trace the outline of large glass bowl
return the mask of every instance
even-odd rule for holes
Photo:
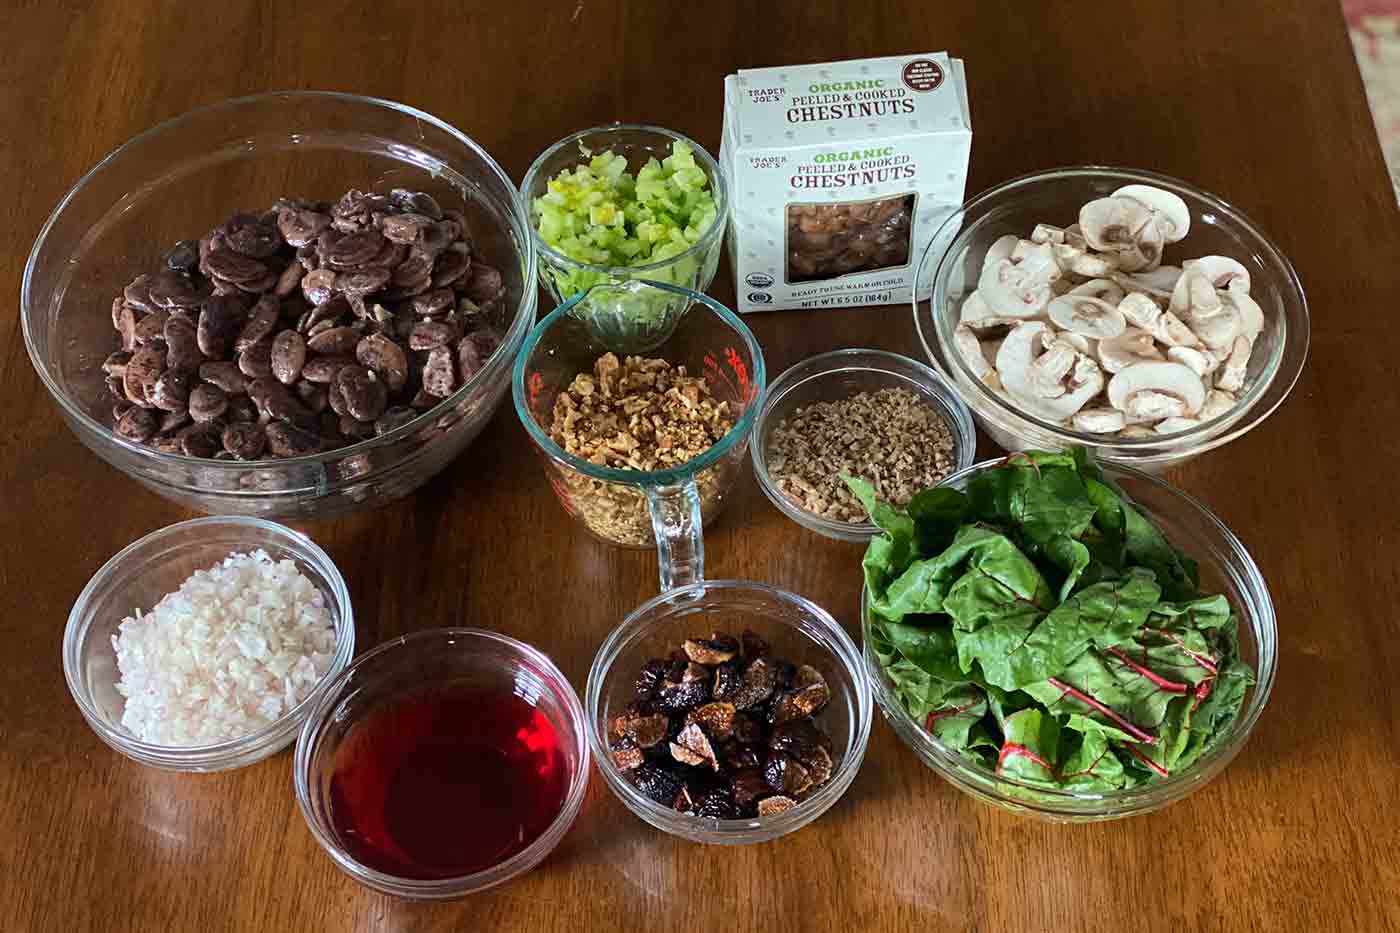
[[[803,597],[760,582],[704,581],[665,592],[637,608],[606,639],[595,658],[588,677],[585,702],[588,737],[597,766],[612,791],[638,818],[663,831],[692,841],[709,844],[744,844],[765,842],[794,831],[817,819],[844,794],[860,769],[870,734],[873,705],[865,668],[856,645],[829,613]],[[750,628],[772,646],[774,655],[796,664],[809,664],[823,673],[832,697],[817,719],[831,740],[838,763],[828,782],[789,810],[763,818],[719,819],[689,815],[659,804],[640,792],[613,761],[606,739],[609,722],[634,699],[637,673],[650,658],[665,657],[689,638],[704,637],[717,630],[737,637]]]
[[[314,704],[337,674],[349,664],[356,644],[353,611],[345,581],[327,554],[309,538],[293,529],[260,519],[234,516],[193,519],[157,530],[136,541],[108,560],[93,576],[72,607],[63,637],[63,666],[70,693],[88,723],[103,742],[139,763],[172,771],[208,772],[239,768],[271,756],[290,745]],[[125,700],[116,690],[119,675],[112,639],[124,619],[138,609],[147,612],[166,594],[176,591],[194,571],[211,569],[233,553],[250,553],[261,548],[275,561],[291,560],[321,593],[334,622],[337,646],[329,670],[307,698],[266,727],[235,739],[204,746],[165,746],[139,740],[122,723]]]
[[[729,206],[727,181],[713,157],[695,141],[675,131],[647,125],[616,123],[574,132],[547,149],[530,166],[519,190],[523,208],[531,217],[530,233],[539,258],[539,280],[556,302],[562,302],[599,284],[638,280],[660,282],[703,293],[710,287],[717,270]],[[638,266],[600,266],[575,259],[545,243],[535,226],[534,201],[548,190],[548,182],[564,169],[572,169],[584,161],[583,150],[593,153],[610,151],[627,159],[628,171],[635,175],[649,159],[665,160],[677,141],[692,148],[697,165],[706,173],[717,212],[713,222],[688,249],[665,259]],[[646,352],[665,340],[688,305],[681,297],[656,293],[626,296],[611,304],[593,303],[586,320],[599,340],[634,353]]]
[[[1218,776],[1242,749],[1268,701],[1277,669],[1277,628],[1271,595],[1258,567],[1239,539],[1201,502],[1157,478],[1135,469],[1100,463],[1103,473],[1148,517],[1161,528],[1173,545],[1199,562],[1200,586],[1204,592],[1225,594],[1239,618],[1239,656],[1254,668],[1257,682],[1247,692],[1239,713],[1216,748],[1185,770],[1162,780],[1119,791],[1097,792],[1054,790],[1011,779],[971,762],[933,737],[899,702],[892,683],[872,650],[868,590],[862,593],[862,627],[864,652],[876,701],[897,735],[935,772],[961,790],[985,802],[1022,814],[1059,822],[1102,821],[1147,813],[1178,801]],[[974,476],[1002,465],[1003,460],[981,462],[945,480],[944,485],[963,490]]]
[[[24,271],[21,300],[23,332],[31,360],[75,435],[98,456],[172,501],[206,512],[321,519],[389,501],[411,492],[446,465],[477,435],[505,395],[512,361],[533,319],[537,300],[531,235],[510,181],[493,159],[467,136],[435,117],[398,103],[337,93],[280,92],[226,101],[181,115],[136,137],[98,163],[60,202],[38,236]],[[324,453],[288,459],[241,462],[207,460],[162,453],[114,435],[101,363],[120,343],[109,318],[111,301],[137,273],[155,268],[174,241],[198,237],[240,210],[261,209],[285,194],[332,200],[351,188],[384,192],[396,187],[428,191],[445,207],[455,207],[466,214],[477,247],[502,273],[507,292],[495,323],[502,345],[460,390],[411,423],[375,438]]]
[[[1308,352],[1310,329],[1307,301],[1293,266],[1251,219],[1223,200],[1179,180],[1147,171],[1084,165],[1047,171],[1014,179],[974,197],[948,219],[927,248],[917,271],[914,307],[915,324],[927,358],[953,380],[980,425],[994,441],[1006,450],[1059,449],[1078,444],[1091,450],[1096,458],[1158,472],[1227,443],[1255,427],[1278,407],[1298,379]],[[1005,234],[1026,238],[1038,223],[1066,226],[1076,221],[1080,206],[1128,184],[1147,184],[1170,191],[1183,198],[1191,213],[1191,230],[1181,242],[1167,245],[1165,261],[1173,264],[1206,255],[1224,255],[1238,260],[1250,271],[1252,296],[1264,312],[1266,326],[1256,343],[1247,371],[1247,389],[1228,413],[1185,431],[1159,437],[1119,439],[1076,431],[1026,414],[1007,399],[993,392],[973,374],[952,341],[963,300],[975,287],[988,246]]]

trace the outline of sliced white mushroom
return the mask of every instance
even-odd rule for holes
[[[1123,412],[1111,408],[1098,407],[1084,409],[1074,415],[1071,425],[1076,429],[1088,433],[1103,434],[1116,432],[1122,430],[1126,425],[1126,420]]]
[[[1083,249],[1087,250],[1088,245],[1081,228],[1079,224],[1076,223],[1069,226],[1064,229],[1064,242],[1079,249]]]
[[[1152,428],[1139,424],[1130,424],[1120,431],[1118,437],[1126,439],[1140,439],[1144,438],[1155,437],[1156,433]]]
[[[1210,255],[1183,262],[1182,266],[1184,270],[1193,270],[1201,274],[1217,289],[1227,289],[1240,282],[1247,293],[1251,283],[1249,270],[1242,264],[1229,256]]]
[[[1206,400],[1197,416],[1205,422],[1230,412],[1238,402],[1234,394],[1228,391],[1217,388],[1211,390],[1207,393]]]
[[[1160,263],[1162,250],[1165,242],[1162,226],[1154,221],[1154,212],[1143,203],[1132,198],[1109,197],[1094,200],[1082,207],[1079,216],[1079,224],[1090,247],[1099,251],[1113,254],[1119,268],[1126,272],[1155,268]]]
[[[1163,313],[1158,317],[1151,330],[1153,338],[1169,347],[1184,346],[1198,346],[1201,342],[1196,333],[1174,314],[1169,311]]]
[[[1094,253],[1066,244],[1053,244],[1053,248],[1056,261],[1063,272],[1095,278],[1107,276],[1118,270],[1118,263],[1113,254]]]
[[[1230,283],[1223,296],[1226,302],[1233,304],[1240,316],[1242,332],[1252,343],[1262,331],[1265,321],[1262,309],[1249,294],[1247,285],[1236,279]]]
[[[1231,347],[1237,337],[1243,336],[1240,315],[1233,305],[1229,305],[1214,313],[1206,314],[1195,313],[1191,316],[1189,324],[1190,329],[1204,345],[1214,350],[1221,350]]]
[[[1166,355],[1169,360],[1180,363],[1188,367],[1200,377],[1207,377],[1219,367],[1220,361],[1211,351],[1197,347],[1175,346],[1167,350]]]
[[[1010,258],[1020,238],[1009,234],[999,238],[991,244],[983,260],[983,271],[997,262]]]
[[[1066,331],[1057,334],[1054,340],[1065,342],[1072,346],[1080,353],[1097,360],[1097,347],[1098,341],[1076,333]]]
[[[1067,294],[1076,295],[1085,295],[1103,300],[1116,305],[1124,298],[1126,293],[1120,285],[1110,279],[1102,278],[1095,278],[1081,284],[1070,287]]]
[[[959,324],[954,328],[954,343],[969,368],[979,380],[985,383],[987,375],[994,375],[994,368],[985,356],[981,343],[975,333],[967,325]]]
[[[1228,356],[1225,360],[1216,382],[1218,389],[1230,392],[1238,392],[1243,386],[1252,349],[1252,342],[1241,334],[1234,339]]]
[[[1155,327],[1163,312],[1161,308],[1150,298],[1140,292],[1133,292],[1126,295],[1118,304],[1118,309],[1124,316],[1127,321],[1137,327],[1150,331]]]
[[[975,290],[964,299],[959,316],[959,323],[978,331],[985,331],[996,328],[1014,325],[1024,318],[996,315],[978,291]]]
[[[1117,373],[1138,362],[1162,360],[1162,355],[1158,350],[1150,332],[1137,328],[1128,328],[1119,337],[1109,340],[1100,341],[1097,346],[1097,357],[1103,368],[1111,373]]]
[[[1158,406],[1165,410],[1161,417],[1166,417],[1196,414],[1204,403],[1206,391],[1198,376],[1179,362],[1136,362],[1116,373],[1108,383],[1108,399],[1112,406],[1130,415],[1136,414],[1145,415],[1148,408]],[[1180,403],[1180,410],[1175,410],[1175,406],[1162,400],[1168,398]]]
[[[1168,301],[1183,271],[1179,266],[1162,265],[1155,269],[1130,274],[1124,273],[1117,273],[1112,276],[1114,281],[1128,292],[1142,293],[1160,301]]]
[[[1181,398],[1158,390],[1145,389],[1131,394],[1124,400],[1123,409],[1125,416],[1140,422],[1155,422],[1163,418],[1182,417],[1187,413],[1187,402]]]
[[[1121,187],[1112,193],[1114,198],[1130,198],[1143,204],[1151,210],[1154,221],[1161,229],[1166,243],[1175,243],[1184,238],[1190,230],[1190,212],[1183,199],[1171,192],[1153,186],[1134,184]]]
[[[1096,340],[1112,339],[1121,335],[1127,327],[1127,321],[1123,313],[1112,303],[1085,295],[1067,295],[1052,300],[1047,307],[1050,321],[1064,330]]]
[[[1208,278],[1201,271],[1194,269],[1183,269],[1183,273],[1178,279],[1173,291],[1168,309],[1184,319],[1198,314],[1207,315],[1217,312],[1224,304],[1219,294]]]
[[[1032,231],[1030,239],[1037,244],[1049,243],[1054,244],[1061,244],[1065,242],[1065,231],[1061,228],[1046,224],[1037,224]]]
[[[1079,355],[1078,351],[1066,341],[1054,340],[1030,365],[1026,383],[1034,394],[1040,399],[1053,399],[1064,395],[1067,389],[1064,381],[1073,368]]]
[[[1062,394],[1054,398],[1046,398],[1038,394],[1038,386],[1034,384],[1044,374],[1044,370],[1033,372],[1032,368],[1040,355],[1042,334],[1050,328],[1041,321],[1028,321],[1017,325],[1003,341],[996,358],[997,372],[1010,398],[1027,413],[1047,420],[1060,422],[1070,418],[1102,390],[1104,382],[1102,372],[1093,361],[1081,355],[1075,361],[1069,372],[1069,382]]]
[[[1199,419],[1179,416],[1165,418],[1155,424],[1154,429],[1157,434],[1167,434],[1176,433],[1187,430],[1202,423]]]
[[[1031,244],[1031,248],[1021,250],[1019,254],[1006,257],[984,267],[977,290],[995,315],[1016,318],[1027,318],[1039,314],[1053,296],[1051,285],[1061,274],[1050,246]],[[1020,249],[1020,240],[1013,250]]]

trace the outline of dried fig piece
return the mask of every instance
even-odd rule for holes
[[[354,269],[376,258],[384,246],[384,239],[379,232],[372,230],[366,230],[345,235],[320,251],[327,264],[336,269]]]
[[[210,251],[203,263],[205,269],[211,277],[217,277],[236,284],[250,282],[265,278],[269,272],[267,266],[258,260],[241,254],[229,248]]]
[[[680,680],[685,683],[710,680],[712,676],[712,672],[702,665],[687,661],[682,668]]]
[[[198,318],[196,335],[198,348],[205,356],[217,358],[225,356],[238,334],[246,318],[248,306],[245,299],[240,296],[210,296],[204,303]]]
[[[271,341],[263,340],[243,350],[238,356],[238,368],[244,375],[250,379],[266,378],[272,376],[271,363]]]
[[[734,733],[736,740],[748,744],[759,744],[763,739],[764,731],[763,724],[750,714],[738,713],[735,718]]]
[[[809,757],[801,759],[808,769],[811,779],[811,789],[817,788],[825,784],[829,781],[834,770],[834,762],[829,752],[825,748],[817,747]]]
[[[761,656],[754,659],[744,671],[741,686],[733,701],[737,708],[746,709],[766,701],[772,696],[777,680],[777,672],[774,664],[766,657]]]
[[[237,215],[226,224],[223,232],[228,246],[235,252],[243,256],[255,259],[265,259],[273,255],[282,245],[282,238],[276,226],[264,223],[258,218],[248,215]]]
[[[290,457],[303,456],[318,452],[322,446],[322,440],[316,432],[307,430],[284,421],[273,421],[267,425],[265,431],[268,449],[274,454],[280,457]]]
[[[730,737],[733,733],[736,714],[736,710],[733,704],[725,702],[710,702],[691,711],[686,718],[686,722],[695,724],[701,727],[707,735],[714,739],[722,739]]]
[[[387,405],[387,390],[384,384],[371,370],[359,365],[351,365],[341,369],[336,378],[336,384],[344,397],[347,413],[357,421],[372,422],[382,414]]]
[[[484,308],[503,297],[505,289],[501,273],[493,267],[480,263],[472,263],[468,279],[458,286],[472,301]]]
[[[200,379],[218,387],[229,394],[238,394],[245,391],[247,379],[235,363],[223,361],[208,361],[201,364],[198,369],[198,374]]]
[[[106,358],[102,365],[103,372],[110,376],[111,375],[121,376],[125,372],[126,366],[133,354],[128,351],[115,351]]]
[[[750,662],[761,657],[765,657],[771,653],[771,647],[764,639],[751,630],[745,630],[741,636],[741,645],[744,659]]]
[[[459,242],[450,245],[435,261],[431,278],[432,287],[440,288],[454,283],[469,270],[471,263],[469,252],[466,244]]]
[[[610,755],[615,765],[624,772],[639,768],[645,761],[645,754],[635,743],[624,737],[610,745]]]
[[[811,719],[799,719],[781,723],[775,726],[768,739],[768,747],[773,751],[786,753],[805,763],[813,758],[818,751],[831,751],[831,740],[815,724]]]
[[[234,423],[225,427],[221,435],[221,441],[224,449],[230,453],[237,459],[243,461],[255,460],[261,457],[267,445],[267,437],[262,425],[255,423]]]
[[[663,681],[657,692],[655,701],[658,709],[668,713],[684,713],[709,701],[710,697],[708,681],[698,680],[678,682],[667,679]]]
[[[168,368],[156,381],[148,394],[148,399],[155,407],[167,412],[179,412],[187,407],[193,381],[192,374]]]
[[[755,746],[747,744],[732,739],[720,744],[719,753],[721,764],[730,770],[735,771],[750,768],[761,768],[762,760],[758,750]]]
[[[666,674],[667,664],[663,659],[653,659],[645,663],[638,674],[635,684],[635,693],[638,700],[650,700],[654,698]]]
[[[696,816],[714,819],[734,819],[739,818],[740,814],[734,803],[732,792],[721,788],[717,788],[708,792],[701,798],[695,811]]]
[[[300,287],[306,273],[301,264],[296,262],[291,262],[280,273],[273,287],[273,293],[280,298],[284,298],[297,292]]]
[[[412,422],[418,418],[420,413],[411,408],[403,406],[396,406],[387,409],[375,422],[374,427],[376,435],[383,435],[399,429]]]
[[[663,714],[640,715],[636,710],[630,710],[621,716],[614,718],[609,724],[608,734],[610,739],[626,737],[642,748],[651,748],[667,738],[670,728],[668,718]]]
[[[222,449],[222,426],[218,421],[195,422],[176,433],[183,455],[207,459],[211,458]]]
[[[713,695],[716,700],[731,700],[737,696],[743,683],[741,667],[736,659],[719,664],[716,668],[714,676]]]
[[[301,378],[314,383],[327,384],[333,380],[340,369],[355,362],[354,358],[347,356],[318,355],[309,358],[302,368]]]
[[[458,337],[457,328],[445,322],[431,321],[424,321],[415,325],[410,333],[409,340],[409,346],[411,350],[419,351],[432,350],[444,346]]]
[[[194,373],[203,361],[203,355],[199,350],[195,324],[185,314],[177,314],[167,317],[163,332],[167,347],[167,365],[170,369],[185,373]]]
[[[809,770],[796,759],[784,753],[775,752],[770,754],[765,762],[763,771],[765,780],[774,792],[792,797],[798,797],[813,785]]]
[[[691,639],[684,642],[683,649],[690,660],[694,663],[709,666],[715,666],[731,660],[738,654],[739,645],[736,640],[728,636],[717,634],[711,639]]]
[[[784,692],[775,700],[772,711],[772,721],[776,724],[814,715],[830,700],[830,694],[824,679],[808,686]]]
[[[399,345],[383,334],[371,334],[361,339],[356,346],[356,357],[360,364],[377,373],[391,393],[396,393],[402,390],[407,381],[408,369],[407,356]]]
[[[270,363],[273,375],[285,385],[291,385],[299,379],[307,357],[308,348],[306,340],[294,330],[282,330],[273,340],[270,352]]]
[[[116,433],[130,441],[138,442],[144,442],[154,435],[157,429],[157,417],[152,411],[146,408],[134,405],[130,405],[121,417],[117,419],[115,426]]]
[[[796,806],[796,801],[789,797],[777,795],[760,800],[757,805],[758,816],[763,817],[773,816],[791,809]]]
[[[742,813],[751,812],[760,799],[770,796],[773,792],[766,782],[762,770],[757,767],[738,771],[731,780],[734,803]]]
[[[429,352],[422,371],[423,392],[440,399],[448,397],[455,391],[457,386],[451,351],[444,347],[437,347]]]
[[[285,242],[294,247],[301,247],[313,243],[320,234],[330,227],[332,219],[329,215],[312,210],[289,208],[284,208],[278,212],[277,221],[278,229]]]
[[[188,393],[188,409],[191,416],[196,422],[206,422],[221,417],[227,410],[228,400],[225,392],[212,384],[202,383]]]
[[[280,304],[276,296],[264,295],[255,303],[234,344],[235,352],[241,352],[271,335],[276,328],[280,317]]]
[[[322,331],[308,338],[307,346],[310,351],[319,354],[335,356],[341,356],[354,353],[361,337],[360,329],[353,326],[338,326]]]
[[[671,806],[684,784],[679,777],[670,771],[653,764],[646,763],[633,770],[632,775],[636,787],[645,796],[657,803],[666,806]]]
[[[684,764],[700,767],[707,767],[714,771],[718,771],[719,765],[717,757],[710,742],[698,724],[692,723],[683,728],[669,747],[673,758]]]

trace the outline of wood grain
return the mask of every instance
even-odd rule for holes
[[[1210,503],[1255,553],[1278,603],[1282,661],[1274,696],[1248,747],[1225,775],[1184,803],[1149,817],[1104,826],[1054,827],[1009,816],[963,796],[925,769],[879,721],[860,778],[821,821],[781,842],[738,850],[702,849],[656,833],[629,815],[596,778],[576,827],[544,866],[510,886],[458,903],[419,906],[357,888],[317,849],[292,800],[289,753],[233,774],[179,777],[140,767],[108,751],[86,727],[66,692],[58,652],[67,609],[93,570],[135,536],[188,516],[98,462],[70,436],[24,355],[15,301],[0,322],[0,629],[7,645],[0,722],[0,926],[7,931],[604,929],[1239,930],[1383,930],[1400,926],[1397,782],[1400,777],[1400,576],[1390,550],[1400,544],[1389,468],[1400,459],[1395,361],[1400,358],[1400,224],[1335,0],[1244,0],[1210,4],[1120,0],[1109,17],[1054,3],[1016,4],[1014,15],[978,2],[786,3],[530,2],[79,3],[11,1],[0,10],[0,174],[10,192],[0,228],[0,280],[13,298],[32,239],[61,194],[102,155],[140,130],[201,103],[278,87],[342,89],[407,101],[464,128],[518,179],[535,154],[569,131],[615,118],[667,124],[717,148],[723,75],[737,68],[948,48],[967,60],[975,133],[970,191],[1027,171],[1078,162],[1122,163],[1175,174],[1223,195],[1255,217],[1294,261],[1311,297],[1315,341],[1306,373],[1286,405],[1259,430],[1170,477]],[[365,648],[395,633],[458,623],[500,629],[546,650],[579,687],[603,635],[656,587],[653,556],[604,548],[563,516],[507,407],[467,453],[413,498],[377,512],[308,527],[349,578]],[[708,542],[710,576],[768,580],[818,600],[855,630],[859,549],[810,535],[776,513],[747,478]],[[917,353],[905,307],[754,316],[772,374],[815,351],[864,344]],[[715,293],[733,295],[724,272]]]

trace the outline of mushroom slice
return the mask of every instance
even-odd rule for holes
[[[1065,231],[1061,228],[1045,224],[1037,224],[1033,230],[1030,238],[1032,242],[1039,244],[1049,243],[1054,244],[1065,244]]]
[[[1184,270],[1193,270],[1203,275],[1215,289],[1224,289],[1234,287],[1239,282],[1247,293],[1251,284],[1250,273],[1244,265],[1229,256],[1210,255],[1186,261],[1182,265]]]
[[[1064,228],[1064,242],[1079,249],[1088,250],[1088,243],[1079,224],[1076,223]]]
[[[1204,378],[1214,372],[1220,366],[1220,361],[1211,351],[1193,347],[1175,346],[1168,349],[1166,355],[1169,360],[1183,364],[1189,368],[1199,376]]]
[[[1217,380],[1217,388],[1229,392],[1236,392],[1243,388],[1248,364],[1252,350],[1252,343],[1243,334],[1234,339],[1228,356],[1225,361]]]
[[[1184,318],[1191,315],[1216,313],[1223,305],[1220,296],[1205,274],[1195,269],[1184,269],[1173,290],[1168,310]]]
[[[1162,225],[1154,222],[1155,212],[1142,202],[1132,198],[1109,197],[1097,199],[1086,204],[1080,210],[1079,223],[1088,245],[1096,250],[1114,255],[1119,269],[1128,272],[1157,268],[1165,241]]]
[[[1190,212],[1183,199],[1171,192],[1152,186],[1135,184],[1122,187],[1113,192],[1113,198],[1129,198],[1146,206],[1152,213],[1154,222],[1161,229],[1166,243],[1175,243],[1184,238],[1190,230]]]
[[[1051,322],[1064,330],[1097,340],[1111,339],[1120,336],[1128,326],[1124,315],[1113,303],[1084,295],[1067,295],[1050,301],[1048,311]]]
[[[1188,409],[1186,401],[1174,395],[1150,389],[1145,389],[1128,395],[1124,402],[1123,409],[1126,418],[1130,418],[1137,423],[1153,423],[1165,418],[1183,417]]]
[[[1197,426],[1203,422],[1195,418],[1177,416],[1165,418],[1157,423],[1154,427],[1154,431],[1158,434],[1169,434],[1181,432]]]
[[[1065,394],[1066,388],[1063,381],[1075,364],[1079,352],[1066,341],[1055,340],[1030,364],[1028,384],[1038,398],[1047,399],[1057,398]]]
[[[1163,358],[1150,333],[1139,328],[1127,328],[1120,337],[1099,342],[1097,349],[1099,362],[1105,370],[1111,373],[1117,373],[1138,362],[1159,361]]]
[[[1213,350],[1223,350],[1232,346],[1237,337],[1244,337],[1240,314],[1232,304],[1223,307],[1219,312],[1208,314],[1193,314],[1190,320],[1190,329],[1203,344]],[[1164,317],[1170,316],[1169,311]]]
[[[977,290],[994,315],[1024,319],[1040,314],[1052,296],[1052,283],[1062,275],[1050,246],[1031,244],[1029,249],[1021,249],[1018,240],[1018,253],[985,266],[980,277]]]
[[[1155,437],[1156,433],[1152,428],[1139,424],[1129,424],[1117,434],[1119,437],[1125,439],[1139,439]]]
[[[1207,393],[1206,400],[1197,416],[1203,421],[1208,421],[1226,414],[1238,403],[1234,394],[1228,391],[1216,388],[1211,390]]]
[[[982,269],[984,271],[998,262],[1011,258],[1014,250],[1020,241],[1019,237],[1009,234],[999,238],[992,243],[984,257]]]
[[[1074,415],[1072,419],[1072,424],[1075,429],[1088,433],[1103,434],[1112,433],[1122,430],[1126,425],[1126,419],[1123,412],[1111,408],[1097,407],[1084,409]]]
[[[1265,323],[1262,309],[1249,295],[1248,286],[1235,279],[1229,286],[1223,296],[1226,302],[1233,304],[1240,316],[1242,334],[1252,342],[1262,331]]]
[[[981,343],[972,329],[963,323],[954,328],[954,343],[969,368],[980,381],[986,383],[989,376],[995,377],[994,369],[985,354]]]
[[[1066,273],[1096,278],[1109,275],[1118,270],[1118,264],[1111,254],[1091,253],[1079,248],[1065,244],[1052,245],[1057,264]]]
[[[1161,314],[1151,329],[1152,336],[1158,341],[1170,347],[1183,346],[1198,346],[1201,342],[1196,333],[1174,314],[1169,311]]]
[[[1140,293],[1161,301],[1169,300],[1182,274],[1182,269],[1175,266],[1164,265],[1152,270],[1133,273],[1116,273],[1111,277],[1117,284],[1129,292]]]
[[[1146,416],[1155,408],[1162,408],[1161,418],[1196,414],[1204,404],[1206,390],[1199,377],[1189,368],[1178,362],[1137,362],[1116,373],[1108,383],[1108,398],[1111,405],[1129,415]]]
[[[1115,305],[1122,301],[1126,293],[1122,286],[1108,278],[1096,278],[1070,288],[1066,294],[1073,295],[1085,295],[1105,301]]]
[[[997,372],[1009,399],[1031,415],[1051,421],[1062,422],[1070,418],[1102,390],[1104,381],[1102,372],[1093,360],[1083,355],[1077,356],[1069,373],[1069,381],[1065,391],[1054,399],[1039,396],[1031,383],[1035,375],[1043,376],[1050,367],[1044,366],[1033,376],[1032,367],[1037,359],[1042,334],[1049,329],[1042,321],[1028,321],[1017,325],[1003,341],[996,358]]]
[[[1001,316],[994,313],[978,291],[974,290],[964,299],[960,312],[960,324],[978,331],[1014,325],[1025,318],[1021,317]]]
[[[1162,310],[1152,299],[1141,293],[1133,292],[1125,296],[1118,304],[1118,309],[1129,323],[1144,330],[1150,331],[1156,327],[1158,321],[1162,314]]]

